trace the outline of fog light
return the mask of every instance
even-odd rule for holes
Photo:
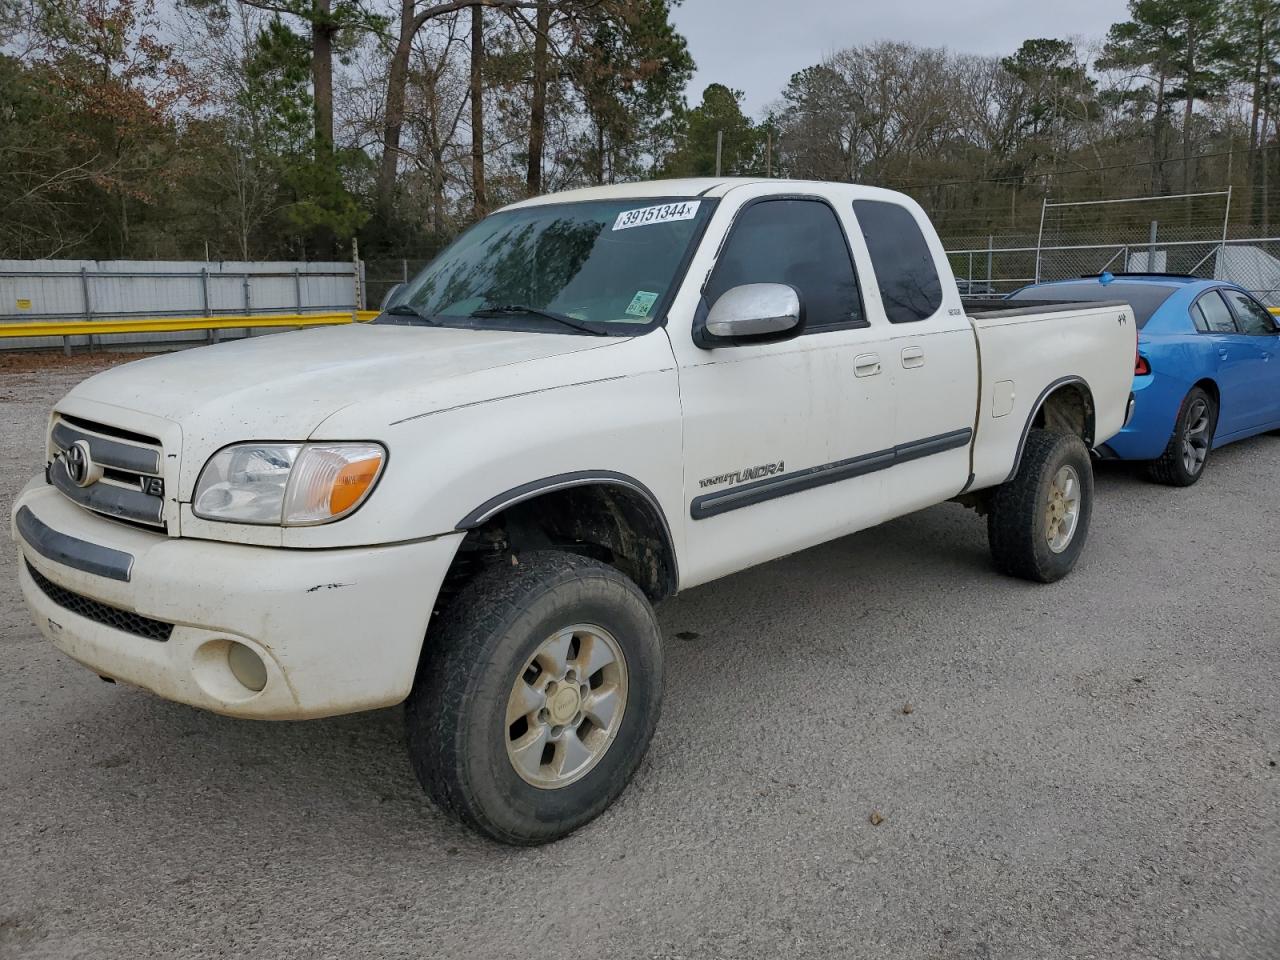
[[[228,665],[235,678],[245,687],[255,692],[261,691],[265,687],[267,680],[267,672],[264,662],[258,654],[245,644],[233,641],[229,645],[227,652]]]

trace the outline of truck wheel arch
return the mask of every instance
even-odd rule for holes
[[[658,499],[644,483],[628,475],[603,469],[560,474],[521,484],[485,501],[457,522],[456,529],[467,534],[458,556],[477,550],[507,552],[517,559],[522,550],[554,548],[579,553],[615,566],[633,580],[652,602],[674,594],[678,585],[678,564],[670,526]]]
[[[1081,376],[1069,375],[1053,381],[1041,393],[1032,408],[1022,430],[1011,470],[1005,482],[1010,480],[1018,473],[1029,433],[1036,428],[1072,434],[1081,438],[1088,449],[1093,450],[1096,425],[1095,405],[1092,392],[1087,382]]]

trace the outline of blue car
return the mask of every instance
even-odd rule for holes
[[[1148,475],[1157,482],[1186,487],[1199,480],[1210,452],[1219,446],[1280,427],[1280,327],[1276,318],[1243,288],[1227,282],[1161,274],[1103,274],[1099,277],[1037,284],[1013,292],[1009,299],[1069,301],[1123,300],[1133,307],[1139,330],[1134,384],[1135,410],[1127,426],[1098,450],[1104,456],[1147,462]]]

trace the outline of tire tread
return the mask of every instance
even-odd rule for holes
[[[553,839],[542,835],[514,833],[491,821],[475,801],[464,756],[468,717],[475,709],[477,662],[492,658],[492,641],[514,627],[536,597],[567,582],[582,584],[597,580],[629,592],[652,615],[651,608],[639,587],[614,568],[592,559],[571,553],[547,550],[521,554],[514,565],[498,564],[478,574],[455,595],[428,632],[412,692],[406,702],[406,719],[411,761],[420,783],[437,806],[452,818],[499,841],[517,845],[533,845]],[[650,734],[657,721],[657,710],[648,718]],[[593,816],[613,801],[609,796]],[[453,731],[453,737],[439,736],[442,731]]]
[[[1037,548],[1036,538],[1042,513],[1040,484],[1043,474],[1050,462],[1061,457],[1064,450],[1074,446],[1088,468],[1088,454],[1082,441],[1076,436],[1035,429],[1028,433],[1019,467],[1013,478],[995,489],[988,514],[988,540],[994,564],[1001,573],[1019,578],[1046,583],[1059,579],[1065,572],[1048,563]],[[1081,544],[1087,535],[1087,514],[1075,534]],[[1081,484],[1087,486],[1081,497],[1091,496],[1091,485],[1081,476]]]
[[[1213,399],[1206,391],[1198,387],[1193,389],[1184,397],[1175,422],[1175,428],[1161,456],[1147,464],[1146,471],[1149,479],[1160,484],[1177,487],[1186,487],[1195,484],[1203,474],[1212,450],[1213,433],[1216,433],[1218,411]],[[1182,434],[1186,427],[1187,412],[1193,399],[1197,394],[1204,397],[1208,401],[1213,423],[1213,431],[1210,436],[1210,450],[1198,473],[1190,475],[1182,464]]]

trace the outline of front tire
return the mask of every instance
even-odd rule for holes
[[[1160,458],[1148,464],[1147,473],[1151,480],[1168,486],[1187,487],[1200,480],[1212,448],[1218,417],[1218,409],[1213,397],[1197,386],[1186,395],[1180,408],[1173,433]]]
[[[1093,475],[1089,452],[1079,437],[1034,429],[1028,434],[1019,468],[1014,477],[994,490],[988,514],[988,535],[993,561],[1001,572],[1024,579],[1045,583],[1059,580],[1073,569],[1084,547],[1091,517],[1093,496]]]
[[[521,845],[544,843],[565,836],[603,812],[625,788],[646,751],[660,712],[663,663],[660,632],[651,606],[635,584],[612,567],[577,555],[548,551],[521,555],[514,566],[498,565],[478,575],[452,601],[427,639],[415,683],[405,706],[410,759],[421,784],[444,812],[497,841]]]

